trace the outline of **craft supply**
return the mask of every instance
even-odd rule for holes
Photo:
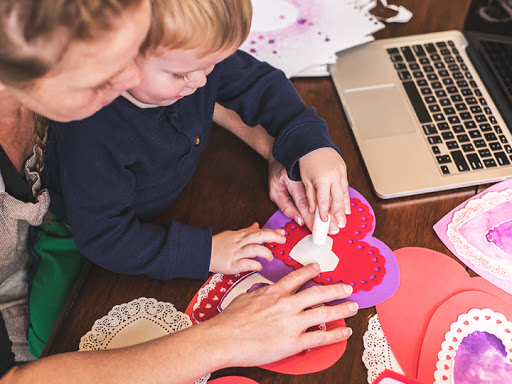
[[[317,245],[324,246],[326,241],[330,223],[330,215],[328,215],[328,219],[324,222],[320,217],[318,206],[316,207],[312,235],[312,242]]]

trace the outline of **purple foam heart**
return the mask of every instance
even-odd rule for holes
[[[358,302],[359,308],[366,308],[374,306],[386,300],[393,295],[398,287],[400,278],[398,264],[394,255],[387,245],[378,239],[372,236],[375,228],[375,219],[372,225],[372,229],[363,240],[371,246],[378,248],[381,254],[386,260],[385,265],[386,273],[383,278],[381,283],[368,292],[362,290],[352,294],[350,298],[334,301],[327,304],[336,304],[348,301]],[[288,266],[276,257],[270,262],[261,258],[256,259],[262,264],[263,268],[259,273],[266,278],[274,282],[293,271],[293,267]],[[272,229],[283,228],[291,219],[284,215],[281,211],[277,211],[267,222],[263,227]],[[371,215],[375,217],[373,210],[367,200],[358,192],[352,188],[349,188],[349,194],[351,198],[356,198],[369,207]],[[306,289],[312,286],[321,284],[310,280],[298,290]]]
[[[464,338],[458,347],[454,360],[454,365],[453,376],[455,384],[479,384],[483,383],[504,384],[511,382],[512,374],[512,365],[507,364],[505,359],[507,354],[505,347],[500,339],[491,333],[485,332],[477,331],[470,334]]]

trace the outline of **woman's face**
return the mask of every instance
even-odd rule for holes
[[[125,90],[137,86],[141,80],[141,74],[134,61],[149,29],[150,17],[150,5],[149,0],[143,0],[140,6],[124,12],[115,22],[112,29],[92,41],[80,42],[72,42],[57,67],[51,70],[48,74],[34,82],[33,86],[26,89],[13,88],[6,86],[6,90],[23,104],[31,110],[54,120],[63,122],[82,119],[91,115],[116,98]]]

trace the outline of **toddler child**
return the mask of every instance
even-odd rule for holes
[[[257,224],[238,231],[227,231],[213,236],[210,227],[195,227],[172,221],[157,225],[153,221],[178,196],[193,174],[209,133],[216,102],[240,115],[245,124],[252,126],[260,124],[274,137],[273,156],[286,167],[289,177],[299,181],[302,172],[303,181],[316,188],[317,201],[340,201],[340,196],[348,196],[343,161],[329,136],[325,122],[318,117],[314,109],[306,107],[289,81],[282,72],[237,49],[248,35],[252,13],[251,0],[154,0],[152,26],[137,61],[142,74],[142,82],[89,118],[68,123],[53,123],[48,138],[48,151],[45,181],[51,195],[51,211],[70,226],[78,249],[88,258],[103,267],[120,273],[143,274],[160,279],[180,277],[206,279],[209,271],[229,274],[250,270],[260,270],[262,265],[252,257],[272,258],[271,252],[259,243],[266,242],[285,243],[284,230],[260,230]],[[341,203],[331,203],[331,212],[341,211]],[[103,92],[109,88],[108,82],[95,91]]]

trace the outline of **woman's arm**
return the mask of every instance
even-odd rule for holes
[[[305,310],[317,304],[348,297],[352,291],[351,287],[340,284],[325,286],[318,286],[296,293],[298,288],[319,273],[319,265],[309,265],[286,276],[277,283],[240,296],[233,301],[228,308],[214,318],[171,335],[139,345],[107,351],[75,352],[47,357],[11,370],[0,380],[2,384],[21,383],[89,383],[93,382],[110,383],[190,383],[208,373],[230,366],[251,366],[269,363],[295,354],[307,349],[339,342],[348,338],[352,331],[348,328],[339,328],[328,331],[305,332],[309,327],[354,315],[357,310],[357,304],[348,302],[335,306],[326,306]]]

